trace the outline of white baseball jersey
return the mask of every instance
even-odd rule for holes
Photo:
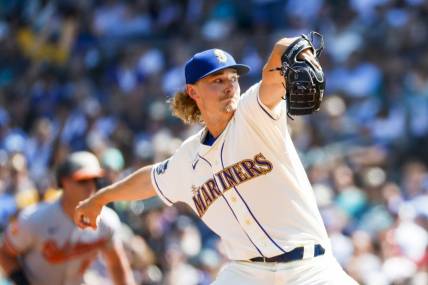
[[[85,271],[96,257],[100,248],[112,245],[112,240],[120,227],[120,220],[114,211],[105,207],[101,212],[99,224],[96,230],[88,229],[83,230],[76,227],[72,220],[65,214],[59,200],[52,203],[44,203],[25,210],[20,214],[19,219],[8,227],[4,238],[6,245],[20,255],[21,266],[32,285],[56,284],[61,285],[80,285]]]
[[[215,233],[219,235],[224,243],[228,257],[233,260],[244,260],[259,256],[271,257],[276,256],[300,246],[309,246],[318,243],[329,249],[329,243],[326,231],[316,203],[312,188],[287,130],[287,118],[285,102],[282,102],[272,111],[262,104],[259,95],[259,82],[242,95],[235,114],[222,133],[210,147],[201,143],[207,131],[203,130],[185,141],[171,158],[154,166],[152,173],[152,182],[160,198],[169,205],[179,201],[187,203]]]

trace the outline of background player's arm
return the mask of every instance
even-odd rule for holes
[[[88,226],[96,229],[97,224],[96,223],[97,218],[103,206],[114,201],[125,201],[142,200],[150,198],[156,195],[156,192],[151,182],[151,174],[152,166],[146,166],[136,171],[125,178],[100,190],[94,195],[87,199],[80,202],[75,211],[74,219],[77,226],[83,228]],[[82,217],[87,217],[87,221],[83,221]]]
[[[279,71],[275,71],[276,68],[281,67],[281,58],[283,54],[290,44],[294,42],[298,38],[296,37],[292,38],[283,38],[276,42],[269,58],[264,66],[262,73],[262,79],[260,87],[259,96],[262,103],[269,108],[272,109],[281,101],[285,94],[285,89],[283,84],[286,84],[284,78]],[[299,54],[298,59],[306,59],[310,60],[315,63],[314,56],[310,49],[306,49]]]
[[[111,277],[116,285],[126,284],[129,285],[135,285],[136,283],[134,279],[130,265],[127,258],[126,259],[126,254],[122,242],[118,239],[113,239],[112,245],[107,247],[102,250],[103,256],[105,260]]]
[[[24,285],[29,284],[29,282],[22,269],[18,260],[18,253],[8,245],[4,238],[0,246],[0,266],[3,272],[12,282],[16,284],[20,284]]]
[[[12,252],[11,250],[7,248],[7,247],[4,241],[0,246],[0,265],[2,269],[6,276],[10,275],[12,272],[17,271],[21,268],[18,262],[16,253]]]

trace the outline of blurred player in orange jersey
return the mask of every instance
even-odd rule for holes
[[[4,235],[0,250],[0,264],[4,271],[15,284],[62,284],[73,285],[82,284],[83,277],[86,270],[101,251],[105,260],[114,284],[135,284],[130,267],[121,242],[117,236],[121,224],[119,218],[111,209],[105,208],[99,218],[100,227],[95,230],[77,228],[73,222],[74,209],[79,201],[88,197],[96,191],[96,179],[103,176],[103,171],[96,156],[89,152],[82,151],[71,154],[57,169],[57,178],[59,186],[64,190],[61,198],[52,203],[44,203],[25,209],[20,215],[18,220],[9,225]]]

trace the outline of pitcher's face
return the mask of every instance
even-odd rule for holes
[[[237,108],[240,95],[239,76],[235,69],[229,68],[220,71],[200,80],[190,87],[189,87],[188,92],[196,102],[202,114],[206,114],[210,116],[231,116]]]

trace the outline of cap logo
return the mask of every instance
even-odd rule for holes
[[[215,48],[214,53],[220,63],[223,63],[227,61],[227,57],[225,53],[222,50],[216,49]]]

